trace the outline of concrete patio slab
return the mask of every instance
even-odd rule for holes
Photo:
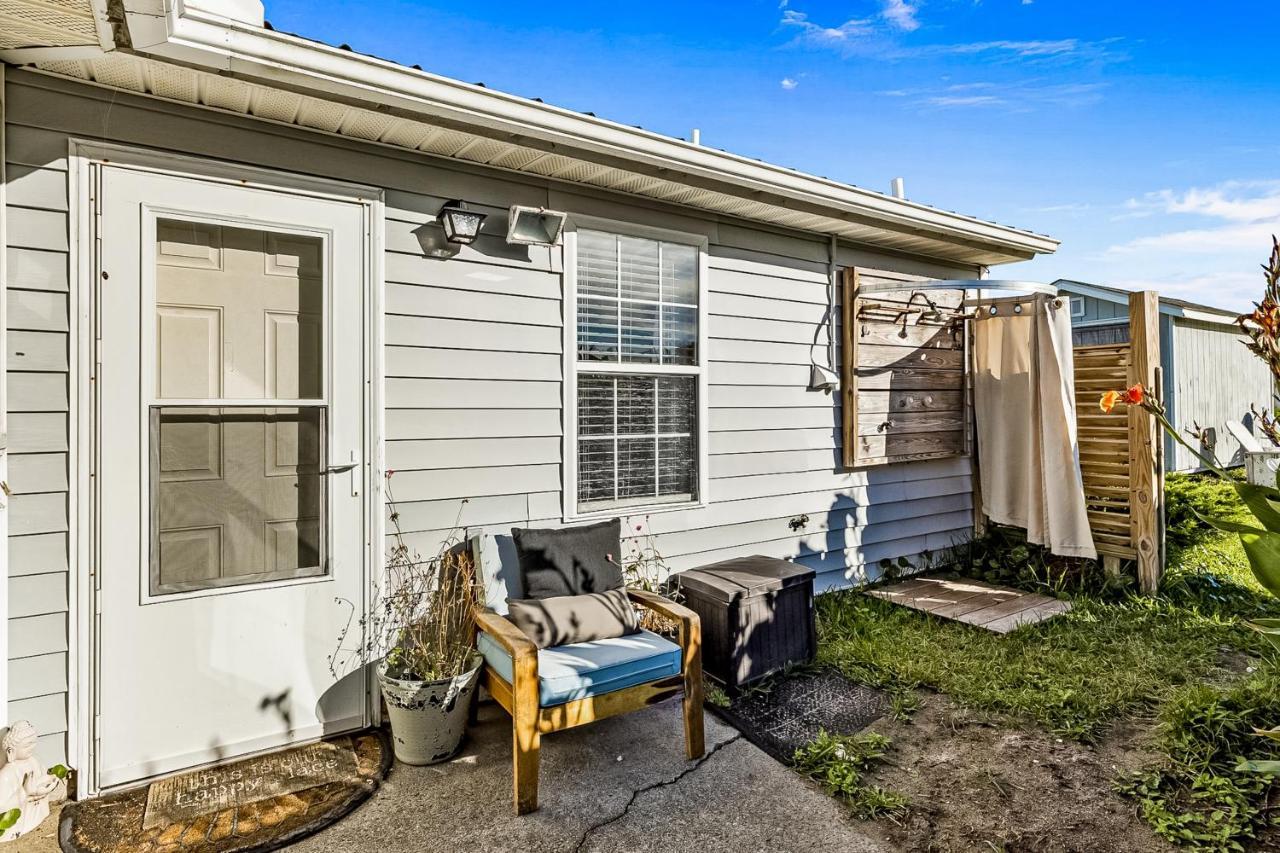
[[[777,762],[711,715],[706,715],[707,754],[699,761],[684,760],[679,700],[543,738],[540,811],[520,818],[511,811],[510,720],[496,705],[485,706],[462,754],[450,763],[424,768],[396,765],[378,794],[336,825],[289,848],[297,853],[433,853],[437,851],[520,851],[524,853],[643,853],[647,851],[734,851],[877,853],[893,849],[872,838],[838,803]],[[6,848],[14,853],[56,853],[56,813],[35,833]]]
[[[706,715],[707,755],[695,763],[684,760],[679,702],[673,702],[543,738],[540,810],[522,818],[511,813],[510,719],[496,706],[486,706],[462,756],[446,764],[424,769],[397,765],[378,794],[342,822],[292,847],[298,853],[462,851],[526,851],[530,853],[636,851],[836,851],[858,853],[888,850],[865,833],[839,804],[739,736],[735,730]]]

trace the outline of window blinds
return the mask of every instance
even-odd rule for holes
[[[577,237],[577,487],[579,511],[696,500],[697,494],[698,250],[693,246],[582,230]]]

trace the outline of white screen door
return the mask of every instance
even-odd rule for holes
[[[327,664],[349,619],[358,624],[365,590],[365,322],[364,209],[356,204],[109,166],[101,168],[99,203],[100,267],[95,296],[100,340],[95,392],[98,624],[96,759],[99,787],[108,787],[366,725],[366,689],[362,674],[336,681]]]

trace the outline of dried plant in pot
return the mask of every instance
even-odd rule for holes
[[[385,570],[367,619],[361,621],[362,641],[355,655],[347,654],[344,659],[358,658],[361,664],[376,663],[378,678],[390,719],[396,759],[407,764],[426,765],[446,760],[458,752],[465,735],[468,714],[479,680],[481,659],[475,648],[475,608],[482,594],[473,559],[457,526],[444,537],[434,555],[425,558],[407,544],[390,488],[391,471],[387,473],[387,499],[393,535]],[[348,637],[339,637],[340,651]],[[331,661],[343,658],[341,651]]]

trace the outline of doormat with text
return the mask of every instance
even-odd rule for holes
[[[164,851],[198,850],[206,853],[259,853],[284,847],[320,830],[349,813],[375,791],[391,766],[391,744],[382,730],[372,730],[166,778],[151,785],[68,805],[62,812],[59,836],[62,849],[68,853],[145,853]]]
[[[814,741],[822,730],[835,734],[855,734],[889,711],[890,705],[887,695],[881,691],[849,680],[833,670],[820,670],[777,676],[754,688],[748,688],[732,699],[727,707],[708,704],[707,707],[743,734],[747,739],[782,763],[792,765],[796,750]]]

